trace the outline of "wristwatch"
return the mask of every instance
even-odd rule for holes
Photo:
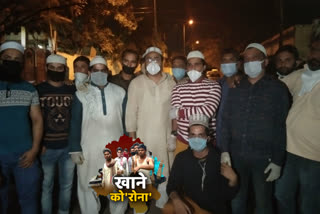
[[[177,136],[177,131],[175,130],[174,129],[171,133],[171,135],[176,136]]]

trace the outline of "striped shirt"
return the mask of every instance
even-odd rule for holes
[[[177,121],[178,127],[177,134],[177,138],[188,145],[188,138],[189,116],[198,113],[204,114],[210,118],[210,123],[209,127],[211,132],[215,132],[216,121],[215,117],[217,109],[219,105],[221,93],[221,89],[220,85],[216,81],[212,81],[208,79],[204,79],[200,82],[188,82],[183,84],[179,84],[175,86],[172,92],[171,103],[172,107],[178,108],[178,116]]]

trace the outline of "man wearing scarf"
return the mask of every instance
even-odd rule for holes
[[[276,188],[276,195],[278,202],[279,213],[284,214],[297,213],[297,191],[300,195],[300,211],[305,214],[318,213],[320,209],[320,184],[319,180],[320,176],[320,34],[311,42],[309,57],[304,68],[290,74],[282,79],[287,85],[293,97],[293,102],[286,121],[287,127],[287,157],[282,176],[278,182]]]

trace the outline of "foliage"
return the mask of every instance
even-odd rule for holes
[[[10,32],[19,32],[20,26],[25,26],[29,32],[44,32],[52,36],[52,31],[57,30],[57,38],[58,50],[70,53],[81,53],[87,47],[94,47],[98,50],[98,54],[106,55],[116,57],[116,54],[122,50],[128,36],[137,29],[138,23],[134,16],[132,4],[129,0],[51,0],[47,1],[35,0],[28,0],[28,4],[21,0],[4,0],[4,2],[0,7],[0,36]]]

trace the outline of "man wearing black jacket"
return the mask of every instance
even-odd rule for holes
[[[162,211],[167,214],[172,213],[218,213],[220,214],[227,213],[227,201],[232,199],[236,194],[238,187],[237,176],[231,167],[226,164],[220,164],[220,154],[208,143],[208,134],[209,130],[208,125],[208,119],[205,115],[199,114],[195,114],[190,117],[189,140],[189,148],[177,155],[173,164],[167,187],[167,192],[170,198],[170,199]]]

